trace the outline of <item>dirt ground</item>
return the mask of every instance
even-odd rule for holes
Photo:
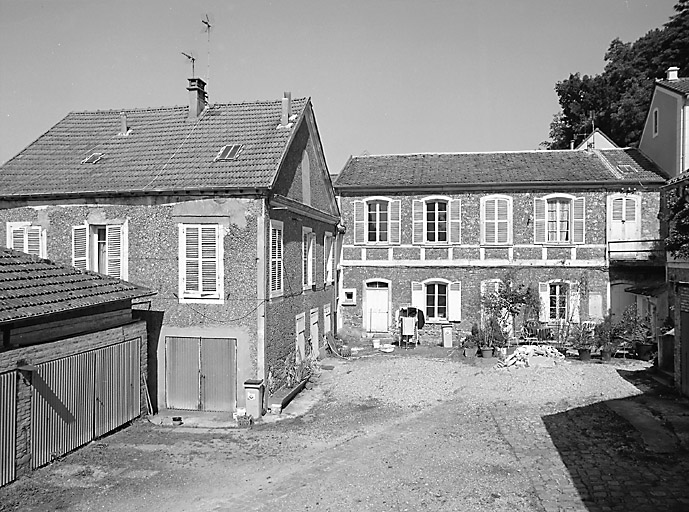
[[[672,414],[676,425],[689,417],[688,403],[656,385],[647,376],[648,363],[618,359],[609,364],[568,360],[560,364],[518,369],[494,369],[495,360],[466,361],[454,351],[414,349],[350,360],[325,360],[336,369],[322,372],[314,387],[296,398],[314,405],[300,416],[247,429],[217,429],[159,426],[144,420],[90,444],[0,490],[0,511],[97,510],[132,511],[350,511],[354,510],[397,511],[689,510],[689,464],[683,432],[675,432],[663,414]],[[677,443],[671,453],[654,453],[645,444],[642,434],[605,404],[633,401],[650,410]]]

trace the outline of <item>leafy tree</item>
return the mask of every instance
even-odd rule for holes
[[[561,111],[555,115],[550,126],[550,140],[540,145],[547,149],[568,149],[572,140],[576,145],[591,133],[594,125],[599,128],[620,146],[634,146],[639,142],[652,95],[654,79],[663,78],[668,67],[677,65],[680,69],[680,76],[689,76],[689,0],[680,0],[674,7],[676,12],[662,28],[652,30],[632,43],[626,43],[617,38],[612,41],[604,57],[606,63],[603,73],[593,76],[572,74],[566,79],[556,84],[555,90],[558,95]]]

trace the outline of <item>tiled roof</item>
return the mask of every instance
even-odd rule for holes
[[[689,95],[689,77],[683,77],[676,80],[667,80],[665,79],[656,81],[656,84],[663,87],[684,95]]]
[[[122,280],[91,272],[82,272],[72,267],[61,265],[7,248],[0,248],[0,324],[29,318],[42,316],[109,303],[153,295],[154,292]]]
[[[663,184],[665,180],[661,172],[636,149],[607,149],[590,151],[584,150],[534,151],[516,152],[407,154],[351,157],[335,181],[335,188],[410,188],[464,186],[512,184],[529,185],[560,183],[616,182],[627,181]]]
[[[292,129],[278,128],[281,115],[281,100],[248,103],[216,104],[211,106],[195,121],[188,120],[188,107],[124,110],[130,132],[127,136],[120,135],[120,110],[70,113],[47,132],[0,168],[0,197],[19,197],[28,195],[190,191],[201,190],[263,188],[271,185]],[[220,150],[227,144],[244,144],[237,160],[213,161]],[[292,113],[301,116],[310,99],[292,99]],[[102,153],[102,158],[95,163],[80,163],[93,153]]]

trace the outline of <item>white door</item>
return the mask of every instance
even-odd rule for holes
[[[366,284],[366,301],[365,312],[367,323],[367,332],[387,332],[389,328],[389,290],[388,283],[377,281],[375,282],[370,282]]]
[[[610,241],[616,241],[633,240],[637,239],[638,224],[636,203],[636,199],[632,197],[617,197],[611,200],[612,206],[612,210],[610,236]]]
[[[319,312],[318,308],[310,310],[310,331],[311,349],[311,353],[312,357],[317,358],[319,355],[319,327],[318,323],[319,317]]]

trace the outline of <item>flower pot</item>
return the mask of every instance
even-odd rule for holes
[[[579,348],[578,351],[580,360],[585,361],[586,361],[590,360],[591,356],[591,349],[589,348]]]
[[[483,358],[491,358],[493,355],[493,349],[491,348],[482,348],[481,350],[481,354]]]
[[[656,347],[656,345],[654,344],[641,343],[637,343],[635,347],[635,351],[638,358],[645,361],[649,361],[653,358]]]
[[[464,356],[468,358],[471,358],[476,357],[478,351],[478,347],[465,347],[464,350]]]
[[[612,352],[611,350],[607,350],[603,349],[605,350],[601,350],[601,359],[606,362],[610,361],[612,356]]]

